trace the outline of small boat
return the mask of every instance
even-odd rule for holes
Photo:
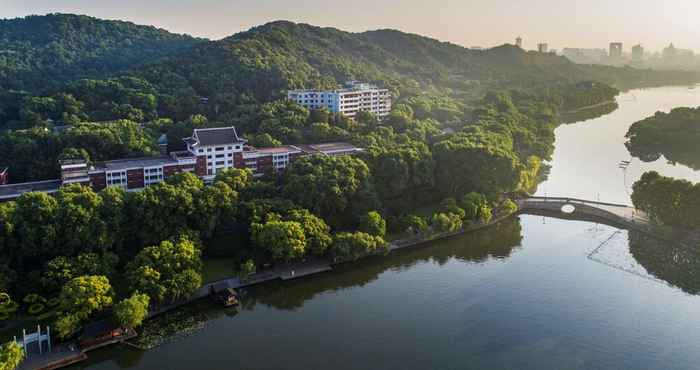
[[[211,299],[225,307],[231,307],[236,306],[240,304],[236,290],[230,286],[227,281],[214,284],[210,287],[210,295]]]

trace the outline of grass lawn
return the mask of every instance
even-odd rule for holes
[[[207,258],[203,260],[203,267],[202,276],[204,284],[235,276],[236,274],[235,268],[241,263],[236,258]]]

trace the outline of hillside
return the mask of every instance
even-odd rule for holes
[[[456,115],[449,112],[462,111],[490,91],[521,90],[558,99],[577,83],[585,81],[598,81],[622,87],[676,84],[698,80],[698,74],[687,72],[658,72],[646,70],[578,65],[556,55],[524,51],[509,44],[488,50],[473,50],[421,36],[390,30],[381,30],[356,33],[283,21],[272,22],[220,40],[200,42],[154,29],[121,22],[101,21],[86,17],[59,15],[22,20],[49,23],[56,17],[70,24],[84,22],[111,29],[109,34],[123,35],[122,27],[143,36],[140,40],[146,43],[148,31],[161,36],[161,49],[138,48],[136,53],[120,51],[122,58],[108,61],[123,38],[107,38],[100,58],[67,58],[62,66],[73,72],[72,76],[97,75],[93,79],[74,81],[39,97],[0,92],[0,127],[23,128],[40,125],[47,120],[68,123],[125,119],[142,122],[165,116],[181,122],[194,114],[202,114],[210,120],[249,124],[251,114],[261,105],[284,97],[289,88],[332,88],[350,79],[370,81],[389,88],[396,100],[404,101],[412,97],[439,101],[439,109],[449,111],[441,121],[453,119]],[[49,73],[52,66],[21,74],[13,84],[26,83],[28,77]],[[87,45],[97,38],[84,35],[82,31],[70,31],[80,36],[77,40],[63,43]],[[160,59],[150,54],[165,55],[166,49],[180,54]],[[121,68],[129,69],[120,73],[110,72]],[[194,45],[188,51],[183,44]],[[67,72],[64,79],[72,79]]]
[[[203,41],[184,35],[178,35],[150,26],[142,26],[127,22],[102,20],[86,16],[66,14],[51,14],[44,16],[30,16],[23,18],[0,20],[0,88],[34,91],[41,91],[80,78],[103,78],[112,74],[152,62],[160,58],[180,53]]]
[[[509,45],[483,51],[471,50],[456,45],[393,30],[383,30],[355,33],[282,21],[262,25],[221,40],[198,45],[191,53],[145,68],[139,74],[149,81],[170,91],[192,88],[195,92],[216,102],[243,94],[252,96],[261,101],[267,101],[280,97],[287,88],[336,86],[340,82],[350,79],[368,80],[389,86],[406,95],[416,95],[435,89],[451,94],[468,94],[474,96],[491,88],[533,87],[533,85],[594,80],[616,85],[655,84],[677,83],[697,77],[688,73],[660,72],[578,65],[558,56],[525,51]]]

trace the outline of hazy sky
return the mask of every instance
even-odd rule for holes
[[[102,18],[127,20],[142,24],[150,24],[176,32],[211,38],[221,38],[265,22],[282,19],[355,31],[383,28],[392,28],[433,37],[467,46],[493,46],[512,41],[519,35],[525,39],[525,48],[535,48],[536,42],[548,42],[551,48],[574,47],[606,47],[610,41],[624,41],[626,50],[640,41],[647,49],[659,50],[672,41],[679,47],[700,50],[700,0],[446,0],[184,0],[0,0],[0,18],[10,18],[32,14],[59,12],[86,14]]]

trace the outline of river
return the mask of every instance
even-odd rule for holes
[[[205,328],[187,337],[145,352],[119,347],[90,353],[90,359],[76,368],[95,369],[527,369],[697,369],[700,363],[700,301],[697,277],[670,262],[676,254],[659,256],[663,263],[648,262],[666,245],[639,244],[642,237],[604,225],[537,216],[523,215],[488,229],[418,248],[339,267],[336,271],[296,281],[263,285],[249,291],[239,314],[211,309]],[[651,164],[633,160],[625,174],[618,166],[620,161],[631,159],[624,146],[624,135],[631,124],[660,110],[700,105],[700,90],[673,87],[631,91],[618,97],[619,110],[597,119],[560,126],[556,132],[556,147],[548,180],[539,187],[538,193],[629,203],[629,187],[644,171],[653,169],[667,175],[700,181],[700,173],[659,160]]]

